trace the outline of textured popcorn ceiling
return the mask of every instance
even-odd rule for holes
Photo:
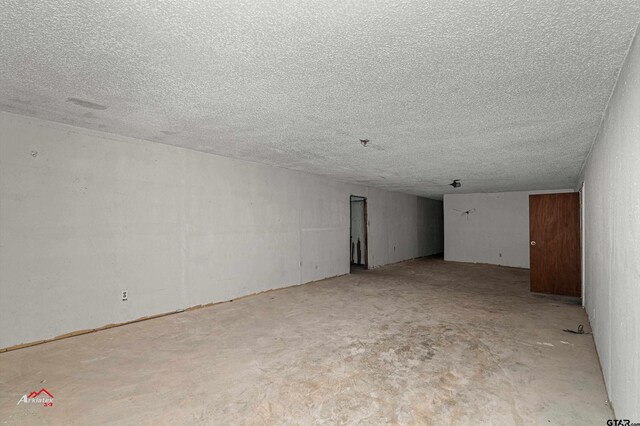
[[[446,184],[459,177],[464,185],[457,192],[550,189],[573,186],[592,142],[630,42],[640,20],[640,0],[597,0],[389,1],[207,1],[49,0],[34,2],[0,0],[0,109],[88,128],[335,177],[339,179],[434,197],[454,190]],[[360,144],[361,137],[372,140],[366,148]]]

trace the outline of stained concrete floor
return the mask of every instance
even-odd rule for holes
[[[450,263],[435,259],[421,259],[296,287],[266,293],[205,308],[0,354],[0,423],[13,424],[367,424],[603,425],[612,417],[591,335],[572,335],[561,331],[588,322],[583,309],[567,300],[528,293],[528,271],[494,266]],[[21,395],[44,387],[54,395],[54,407],[17,403]]]

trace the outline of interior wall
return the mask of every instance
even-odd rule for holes
[[[307,174],[5,113],[0,113],[0,310],[0,348],[41,340],[78,330],[94,328],[202,304],[233,299],[243,295],[349,273],[349,196],[354,193],[368,198],[369,267],[435,253],[439,248],[419,243],[432,237],[420,235],[418,205],[425,202],[419,197],[339,182],[325,177]],[[122,290],[128,291],[128,301],[121,301]]]
[[[496,193],[444,194],[444,212],[445,260],[452,261],[492,264],[524,268],[529,268],[529,194],[568,192],[573,191],[568,189],[547,191],[525,191]]]
[[[585,263],[585,305],[593,332],[608,392],[618,419],[640,419],[640,166],[640,44],[637,33],[610,101],[603,121],[578,186],[584,182],[584,207]]]

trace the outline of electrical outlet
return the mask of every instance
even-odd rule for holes
[[[124,290],[121,292],[122,300],[123,301],[127,301],[128,299],[128,291]]]

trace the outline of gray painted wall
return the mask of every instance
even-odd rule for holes
[[[640,41],[636,35],[612,96],[603,122],[585,167],[580,184],[584,181],[585,283],[585,304],[592,328],[608,392],[617,417],[634,421],[640,420]]]
[[[529,194],[568,192],[573,190],[562,189],[547,191],[527,191],[492,193],[458,194],[444,194],[444,205],[445,260],[452,261],[493,264],[524,268],[529,268]],[[468,215],[462,213],[472,209],[476,209]]]
[[[349,195],[354,194],[368,197],[369,263],[372,267],[442,251],[434,236],[419,233],[442,231],[424,226],[431,214],[441,202],[336,181],[328,178],[277,168],[0,112],[0,348],[48,338],[82,329],[88,329],[197,305],[226,300],[261,291],[303,283],[349,272]],[[129,301],[121,302],[121,290],[129,291]]]

